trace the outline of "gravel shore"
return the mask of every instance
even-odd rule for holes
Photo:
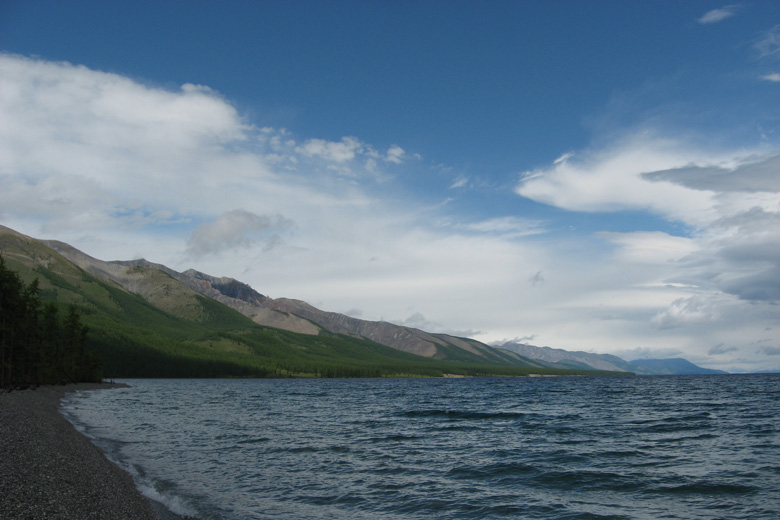
[[[101,384],[81,384],[76,385],[40,387],[36,389],[0,393],[0,517],[6,520],[27,519],[53,519],[64,520],[109,519],[156,520],[165,515],[136,489],[130,476],[108,460],[100,450],[70,424],[58,411],[60,399],[69,391],[109,388],[117,385]]]

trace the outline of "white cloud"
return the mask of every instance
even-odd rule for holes
[[[596,212],[630,210],[644,210],[656,213],[668,218],[696,225],[716,218],[714,192],[693,190],[681,185],[665,182],[650,182],[643,177],[643,173],[670,169],[689,164],[708,164],[715,159],[710,152],[688,149],[673,140],[640,133],[617,143],[610,148],[577,155],[578,160],[557,161],[550,167],[524,173],[515,191],[520,195],[544,203],[574,211]]]
[[[613,274],[613,279],[598,276],[598,268],[587,264],[582,267],[583,276],[595,277],[601,284],[594,288],[578,287],[575,281],[559,321],[569,330],[553,334],[557,341],[550,340],[550,332],[532,328],[544,343],[562,346],[571,341],[572,328],[583,334],[601,335],[602,326],[580,320],[588,314],[595,320],[608,320],[611,339],[619,338],[624,324],[632,342],[642,335],[642,322],[647,326],[643,333],[655,343],[674,342],[692,360],[707,360],[713,346],[728,343],[730,351],[718,353],[719,358],[729,359],[744,369],[750,369],[749,357],[758,355],[753,341],[778,341],[778,333],[766,325],[780,319],[780,257],[776,254],[780,247],[780,167],[776,149],[721,149],[716,153],[681,140],[642,132],[602,149],[584,150],[525,174],[516,188],[517,194],[571,211],[605,212],[622,210],[649,211],[665,219],[685,223],[685,236],[673,236],[661,231],[599,232],[594,237],[610,242],[615,248],[602,252],[603,269]],[[560,273],[545,266],[546,282],[542,289],[547,291]],[[659,345],[648,345],[644,348],[657,349]]]
[[[757,346],[776,345],[780,337],[766,325],[780,321],[771,280],[775,273],[779,205],[774,183],[776,150],[709,151],[651,134],[637,134],[604,150],[568,152],[552,164],[528,173],[516,189],[519,194],[572,211],[646,210],[688,224],[693,230],[683,238],[655,231],[562,236],[546,222],[520,215],[461,217],[455,204],[426,207],[398,195],[397,187],[382,177],[382,168],[403,168],[408,154],[395,144],[383,153],[354,136],[335,141],[297,137],[289,130],[248,122],[219,93],[193,84],[170,90],[150,87],[123,77],[73,65],[0,54],[0,186],[0,218],[4,224],[36,237],[62,239],[94,256],[106,259],[146,258],[182,270],[192,267],[217,276],[234,276],[267,295],[301,298],[326,310],[360,309],[361,317],[423,323],[444,332],[476,328],[482,341],[526,335],[541,345],[604,352],[637,347],[658,349],[670,344],[703,358],[714,345],[725,344],[740,350],[719,354],[723,361],[756,354]],[[700,295],[711,303],[699,310],[685,302]],[[471,180],[463,176],[453,187],[470,185]],[[705,321],[701,312],[721,319]]]
[[[780,73],[773,73],[762,76],[761,79],[762,79],[773,82],[780,82]]]
[[[556,165],[562,164],[566,163],[566,161],[574,156],[574,153],[570,152],[566,153],[554,160],[553,164]]]
[[[674,348],[658,348],[639,347],[632,349],[622,350],[616,351],[615,355],[617,355],[629,361],[632,361],[642,359],[662,359],[679,357],[684,354],[681,350]]]
[[[618,254],[623,261],[637,265],[648,264],[664,264],[677,261],[696,252],[699,248],[695,240],[683,237],[673,236],[666,233],[657,232],[638,232],[626,233],[602,232],[597,235],[619,246]]]
[[[488,303],[518,279],[518,286],[527,284],[525,273],[538,271],[538,253],[507,241],[506,236],[535,232],[529,221],[507,219],[479,224],[469,230],[455,225],[436,228],[413,200],[403,204],[383,185],[386,201],[371,194],[368,176],[357,176],[358,182],[344,182],[341,166],[359,172],[363,159],[389,158],[391,165],[405,157],[401,146],[392,146],[383,157],[355,137],[333,142],[320,139],[297,140],[288,130],[247,124],[227,101],[205,87],[186,86],[174,91],[151,88],[122,77],[77,66],[2,55],[0,61],[4,87],[0,93],[0,183],[0,209],[4,223],[36,237],[63,239],[95,256],[114,260],[143,256],[179,269],[194,268],[214,274],[238,277],[267,294],[302,298],[330,309],[362,309],[367,319],[408,317],[410,301],[419,306],[419,312],[435,316],[442,330],[463,330],[451,324],[470,324],[474,317],[465,300]]]
[[[472,223],[460,226],[460,228],[470,231],[482,233],[490,233],[503,236],[508,238],[513,237],[521,237],[540,234],[546,232],[546,230],[540,221],[511,216],[509,217],[499,217]]]
[[[659,328],[673,328],[680,327],[692,324],[704,323],[713,320],[716,316],[713,306],[708,298],[701,296],[694,296],[687,298],[681,298],[676,300],[667,308],[655,315],[652,320],[652,323]]]
[[[292,221],[279,215],[268,216],[255,214],[244,210],[233,210],[220,215],[215,221],[203,223],[193,230],[187,241],[188,248],[186,252],[196,258],[205,254],[222,253],[232,253],[235,248],[248,248],[257,243],[263,243],[266,250],[280,245],[280,234],[288,231],[295,225]]]
[[[469,181],[468,177],[461,175],[453,181],[451,185],[450,184],[449,189],[457,189],[465,187],[468,185]]]
[[[397,145],[392,145],[388,150],[385,159],[388,163],[389,162],[397,164],[401,164],[404,160],[405,152],[401,147]]]
[[[762,34],[759,40],[753,45],[759,54],[759,58],[773,58],[780,55],[780,23]]]
[[[353,137],[343,137],[340,142],[331,142],[321,139],[311,139],[295,149],[300,153],[308,157],[318,156],[330,161],[341,163],[349,161],[355,158],[357,154],[363,152],[363,144],[357,139]]]
[[[706,24],[717,23],[733,16],[734,16],[740,5],[728,5],[721,8],[710,10],[697,20],[701,24]]]

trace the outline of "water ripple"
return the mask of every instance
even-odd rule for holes
[[[299,518],[372,520],[519,518],[536,519],[643,519],[780,518],[776,489],[780,489],[780,418],[776,401],[780,393],[780,375],[682,377],[304,381],[261,380],[233,381],[127,381],[133,388],[71,395],[64,403],[65,414],[134,477],[142,491],[182,514],[204,519],[295,519]]]

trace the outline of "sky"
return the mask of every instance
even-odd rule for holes
[[[780,369],[780,2],[756,0],[742,2],[508,1],[78,1],[0,0],[0,224],[37,238],[62,240],[101,260],[144,258],[180,270],[191,268],[213,275],[235,277],[267,296],[301,299],[321,309],[497,343],[513,340],[540,346],[618,355],[624,358],[683,357],[702,366],[736,372]]]

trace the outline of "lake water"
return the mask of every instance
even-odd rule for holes
[[[134,477],[140,490],[180,515],[204,519],[587,519],[780,519],[780,375],[595,378],[387,379],[371,380],[129,380],[132,388],[71,394],[62,402],[65,416]]]

